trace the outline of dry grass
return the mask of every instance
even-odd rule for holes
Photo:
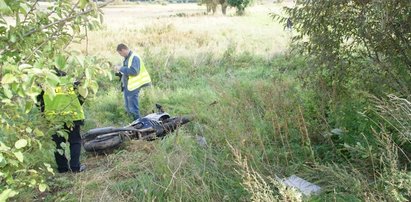
[[[57,176],[61,179],[66,177],[70,178],[75,186],[73,186],[64,190],[65,192],[69,193],[67,199],[73,199],[72,193],[81,201],[128,201],[134,197],[125,195],[124,190],[119,191],[114,188],[116,183],[135,178],[138,172],[136,169],[137,167],[141,170],[149,169],[150,167],[147,161],[156,151],[158,151],[153,142],[139,141],[132,141],[127,143],[126,150],[117,150],[106,155],[102,154],[101,155],[87,154],[87,172],[76,174],[66,174]]]
[[[289,35],[283,31],[283,26],[273,21],[268,14],[272,11],[280,12],[280,6],[275,6],[272,4],[260,5],[252,7],[248,10],[248,15],[244,17],[232,16],[224,16],[220,14],[212,15],[204,15],[205,7],[194,4],[171,4],[166,6],[156,5],[114,6],[103,8],[104,16],[104,25],[103,29],[93,32],[89,32],[89,50],[91,54],[96,54],[109,58],[114,61],[119,59],[115,51],[117,43],[125,43],[139,52],[149,49],[152,51],[157,51],[164,50],[170,54],[182,56],[191,56],[207,52],[212,52],[220,55],[230,44],[235,43],[238,45],[238,51],[247,51],[258,55],[267,56],[271,56],[285,51],[288,45]],[[84,40],[81,44],[75,44],[70,47],[85,52],[86,43]],[[184,13],[186,17],[178,17],[175,15]]]
[[[225,93],[229,86],[242,89],[233,77],[234,83],[222,83],[217,87],[218,83],[227,80],[219,75],[215,78],[195,78],[197,74],[191,66],[207,64],[207,54],[212,54],[212,59],[225,57],[234,62],[237,54],[248,52],[254,57],[271,58],[287,49],[288,37],[279,24],[272,21],[269,15],[271,4],[257,6],[250,8],[248,15],[244,17],[215,15],[211,16],[202,15],[206,8],[194,4],[164,5],[121,5],[104,8],[104,25],[102,29],[88,33],[88,53],[103,56],[114,62],[120,62],[121,58],[115,51],[117,43],[125,43],[144,56],[153,64],[156,59],[148,56],[160,56],[158,73],[171,71],[167,63],[178,63],[182,57],[188,60],[186,70],[193,71],[192,77],[204,83],[206,89],[187,88],[184,78],[177,78],[181,84],[164,88],[155,87],[142,97],[142,102],[146,107],[159,100],[173,105],[173,112],[189,112],[204,120],[215,114],[227,116],[232,115],[229,110],[233,110],[230,105],[213,108],[208,105],[215,100],[214,92]],[[157,198],[175,200],[182,196],[186,199],[215,200],[223,199],[232,200],[244,199],[244,193],[239,184],[233,179],[234,171],[229,171],[228,167],[235,165],[235,162],[225,161],[226,155],[217,155],[211,151],[199,151],[193,140],[196,130],[190,129],[187,135],[173,136],[169,140],[158,142],[131,141],[124,150],[119,150],[109,156],[84,156],[89,171],[68,177],[75,177],[72,183],[76,186],[62,188],[69,199],[78,198],[84,201],[128,201],[137,199],[147,201]],[[222,148],[226,146],[222,138],[232,136],[234,138],[243,132],[244,128],[233,123],[227,129],[216,120],[209,123],[217,128],[212,128],[204,124],[205,133],[211,133],[222,137],[210,137],[210,143]],[[79,44],[72,44],[70,48],[85,52],[86,40]],[[272,85],[266,86],[262,80],[261,85],[257,84],[258,91],[270,91]],[[107,94],[103,105],[110,101],[115,104],[113,95]],[[233,106],[241,106],[246,103],[253,105],[252,98],[238,103]],[[162,80],[169,81],[176,78],[163,74]],[[254,146],[254,140],[246,138],[247,144]],[[227,102],[235,101],[236,96],[225,95],[230,98]],[[201,70],[212,76],[213,69]],[[245,128],[255,131],[252,125],[245,124]],[[250,61],[237,66],[251,66]],[[62,199],[57,194],[53,192],[54,198]],[[176,17],[180,13],[184,13],[186,17]],[[246,98],[247,94],[241,94],[240,98]],[[264,140],[255,140],[258,145]],[[269,94],[266,100],[272,100]],[[221,135],[216,132],[220,128]],[[243,120],[244,116],[236,119]]]

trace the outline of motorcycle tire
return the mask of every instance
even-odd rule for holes
[[[122,137],[119,135],[115,135],[117,136],[110,136],[102,138],[97,138],[89,141],[85,141],[83,144],[84,149],[88,152],[100,152],[116,148],[120,146],[124,141]]]
[[[96,139],[97,137],[101,135],[105,135],[111,133],[115,133],[131,131],[136,131],[137,129],[130,127],[124,128],[106,127],[104,128],[96,128],[89,131],[82,136],[82,139],[86,141],[88,141]]]

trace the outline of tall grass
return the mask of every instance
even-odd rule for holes
[[[88,165],[88,171],[77,175],[60,175],[50,180],[51,188],[47,196],[35,196],[50,200],[117,201],[297,201],[305,200],[328,201],[405,201],[410,199],[409,151],[409,102],[403,99],[379,100],[373,103],[358,99],[348,99],[338,107],[332,108],[322,102],[322,96],[305,87],[299,74],[306,64],[304,59],[295,55],[275,54],[284,51],[263,40],[270,34],[264,31],[260,40],[257,33],[245,31],[244,27],[256,24],[256,29],[266,29],[260,15],[248,18],[194,18],[184,19],[178,23],[164,23],[163,19],[152,25],[139,25],[123,28],[116,33],[109,27],[91,34],[96,37],[92,39],[90,50],[109,57],[113,62],[118,60],[111,50],[120,41],[135,47],[144,60],[153,79],[153,87],[143,89],[140,99],[142,114],[151,113],[155,103],[160,103],[172,115],[192,115],[196,120],[164,139],[150,142],[132,141],[120,149],[107,156],[84,155],[83,161]],[[100,80],[101,91],[96,97],[89,101],[85,107],[87,120],[84,129],[113,125],[120,126],[132,121],[124,112],[118,80],[108,81]],[[286,187],[280,179],[295,174],[323,187],[320,195],[309,197],[302,196],[297,190]],[[231,20],[241,22],[234,30],[213,26],[208,29],[184,30],[179,23],[196,20],[201,21],[206,20],[227,22]],[[205,137],[208,145],[202,146],[196,142],[199,135]],[[249,42],[244,42],[244,36],[234,31],[250,32]],[[339,127],[344,133],[340,136],[332,135],[330,131]],[[97,39],[121,36],[115,40],[109,40],[98,43]],[[282,37],[274,37],[275,41],[288,40]]]
[[[121,149],[108,156],[86,155],[83,161],[87,162],[89,169],[86,173],[73,176],[63,176],[52,182],[50,200],[79,197],[86,201],[102,200],[107,201],[181,201],[246,201],[250,200],[261,201],[284,200],[293,201],[310,200],[355,201],[408,200],[410,182],[404,162],[404,149],[396,140],[391,129],[384,130],[384,123],[380,122],[380,128],[370,128],[371,133],[356,137],[357,143],[351,144],[348,140],[352,135],[345,137],[328,136],[327,130],[334,126],[323,126],[311,119],[318,119],[319,114],[314,112],[312,108],[317,109],[317,103],[294,76],[303,63],[300,57],[287,57],[279,55],[269,59],[251,55],[246,52],[236,54],[233,50],[238,47],[229,47],[220,57],[214,56],[201,62],[194,57],[174,56],[167,64],[168,69],[175,68],[172,74],[164,74],[160,68],[151,70],[155,83],[154,87],[144,89],[140,100],[143,115],[153,110],[154,103],[161,103],[170,114],[189,114],[195,116],[195,121],[165,139],[151,142],[133,141]],[[90,128],[111,125],[123,125],[132,120],[123,113],[122,98],[117,86],[118,81],[113,80],[110,85],[86,106],[87,117],[86,128]],[[294,174],[298,175],[323,187],[320,195],[309,198],[303,196],[293,189],[287,188],[279,179]],[[393,101],[381,102],[378,109],[386,109],[382,112],[397,115],[391,109],[405,109],[401,116],[389,120],[399,120],[397,129],[406,135],[405,123],[408,106],[404,99],[399,103]],[[164,63],[156,63],[165,60],[169,56],[159,53],[154,55],[151,51],[151,57],[146,57],[146,63],[149,68],[157,64],[162,68],[166,68]],[[208,145],[204,147],[196,143],[197,136],[205,136]],[[364,120],[358,124],[366,124],[371,121],[382,121],[359,114]],[[354,134],[358,129],[344,128]],[[74,178],[74,181],[67,182],[68,178]],[[65,188],[64,183],[72,184]],[[193,67],[194,60],[198,65]],[[404,141],[404,137],[397,140]]]

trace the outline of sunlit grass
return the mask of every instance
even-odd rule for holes
[[[286,54],[291,34],[284,31],[282,26],[272,20],[268,13],[272,11],[281,13],[281,5],[275,4],[258,5],[250,8],[245,17],[216,15],[212,16],[203,15],[205,8],[193,4],[171,5],[137,5],[127,4],[104,8],[105,18],[103,28],[88,33],[88,53],[105,57],[114,63],[121,63],[122,59],[115,51],[117,43],[125,43],[142,56],[153,80],[153,86],[142,90],[140,97],[141,114],[152,113],[155,103],[160,103],[171,115],[191,115],[194,120],[163,140],[151,141],[130,141],[125,146],[109,155],[97,156],[84,153],[82,161],[89,166],[87,173],[59,175],[50,180],[51,188],[45,200],[128,201],[247,201],[251,199],[272,200],[300,200],[302,196],[293,190],[288,189],[276,178],[296,174],[321,185],[325,191],[313,200],[346,200],[353,201],[363,199],[374,201],[384,198],[376,186],[368,184],[369,178],[355,165],[346,164],[342,166],[332,160],[345,161],[347,157],[341,155],[344,145],[334,145],[333,140],[322,135],[329,129],[329,124],[320,124],[323,120],[314,119],[321,111],[315,104],[317,98],[308,90],[304,88],[296,73],[308,65],[302,57]],[[113,81],[100,80],[100,93],[85,104],[86,120],[85,131],[91,128],[109,126],[124,126],[132,120],[125,113],[122,94],[119,89],[119,82],[116,77]],[[69,48],[85,52],[86,45],[84,40],[81,44],[72,44]],[[207,146],[201,146],[196,141],[199,136],[206,138]],[[395,157],[380,158],[384,165],[389,161],[396,161]],[[176,13],[186,13],[185,17],[176,17]],[[401,179],[394,177],[383,178],[393,181]]]
[[[113,61],[119,61],[116,54],[115,50],[117,43],[125,43],[140,54],[148,49],[152,52],[166,51],[169,55],[188,56],[195,56],[204,52],[212,52],[216,54],[222,54],[227,48],[233,42],[238,44],[239,52],[247,51],[257,55],[268,56],[279,53],[284,52],[288,45],[289,37],[283,29],[283,25],[273,22],[269,14],[271,7],[279,8],[279,6],[263,5],[257,6],[250,9],[249,13],[246,17],[230,16],[223,16],[219,15],[213,16],[203,15],[184,17],[170,17],[173,13],[184,12],[191,12],[202,13],[205,7],[189,4],[179,8],[180,5],[165,6],[147,5],[129,6],[125,8],[104,8],[105,16],[103,29],[88,33],[89,53],[106,57]],[[86,41],[81,44],[73,44],[71,49],[85,51]]]

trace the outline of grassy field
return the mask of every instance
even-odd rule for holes
[[[163,140],[149,142],[131,141],[125,147],[106,156],[83,155],[82,160],[88,167],[87,173],[57,175],[49,180],[50,190],[44,194],[35,195],[34,199],[49,201],[215,201],[285,200],[292,201],[303,199],[297,192],[283,187],[276,177],[284,177],[296,174],[323,186],[323,193],[310,199],[322,201],[359,200],[368,197],[371,201],[374,193],[363,184],[367,176],[363,176],[350,169],[344,169],[330,162],[319,162],[319,156],[327,154],[318,151],[336,151],[331,147],[313,148],[312,140],[330,142],[320,134],[330,128],[323,128],[314,120],[305,120],[304,111],[315,111],[308,99],[311,92],[303,90],[294,73],[306,65],[303,59],[287,54],[291,33],[283,31],[283,26],[271,19],[269,12],[280,13],[282,5],[268,3],[251,7],[243,17],[234,16],[234,10],[230,10],[228,15],[204,15],[205,7],[194,4],[162,5],[118,5],[104,8],[104,23],[102,29],[88,32],[88,39],[79,44],[72,44],[69,48],[87,54],[105,57],[115,64],[121,63],[122,59],[115,51],[117,43],[125,43],[142,56],[152,77],[154,86],[144,90],[140,97],[142,115],[154,109],[154,103],[160,103],[172,114],[191,115],[196,118],[193,122]],[[95,98],[89,99],[85,107],[86,123],[83,132],[95,127],[124,125],[132,121],[125,115],[122,95],[119,89],[119,81],[115,78],[111,81],[102,77],[99,81],[100,91]],[[32,201],[32,193],[21,194],[19,201]],[[207,146],[200,146],[196,139],[202,136],[206,138]]]
[[[244,17],[233,16],[234,9],[230,10],[228,16],[223,16],[220,12],[213,15],[205,15],[205,6],[199,6],[195,4],[171,4],[166,6],[158,5],[149,5],[133,6],[129,5],[104,8],[104,28],[100,31],[89,33],[89,52],[93,54],[98,54],[110,58],[118,58],[114,51],[118,42],[123,42],[128,44],[140,53],[146,49],[157,52],[165,49],[170,55],[187,56],[194,56],[206,52],[223,53],[230,44],[235,43],[240,51],[248,51],[258,55],[271,56],[285,50],[288,42],[287,35],[283,30],[282,26],[273,22],[268,15],[270,11],[275,11],[279,12],[280,8],[277,4],[257,5],[249,9],[248,15]],[[85,51],[85,40],[81,45],[72,47]]]
[[[225,201],[249,200],[249,195],[242,185],[242,176],[237,172],[235,160],[228,143],[244,152],[258,169],[263,169],[274,174],[274,170],[270,169],[272,162],[281,161],[267,145],[272,144],[269,139],[274,138],[275,127],[260,116],[268,112],[273,117],[272,110],[277,104],[290,105],[284,98],[284,94],[295,86],[291,80],[282,78],[278,71],[285,59],[282,55],[287,51],[290,34],[283,31],[283,26],[273,21],[268,14],[273,11],[280,12],[281,6],[273,4],[257,5],[249,9],[247,15],[243,17],[234,16],[234,9],[229,11],[229,15],[204,15],[205,7],[192,4],[165,5],[120,5],[104,8],[104,24],[101,30],[88,32],[88,42],[84,40],[81,44],[72,44],[71,49],[108,58],[114,63],[119,63],[123,60],[115,51],[117,43],[125,43],[142,56],[153,78],[154,88],[144,90],[140,98],[143,115],[153,109],[155,103],[162,103],[171,114],[189,114],[197,117],[195,121],[164,140],[151,142],[132,141],[125,149],[116,151],[112,155],[103,156],[83,155],[83,161],[88,167],[88,171],[77,175],[58,175],[53,179],[50,193],[40,197],[46,200],[91,201]],[[123,101],[117,80],[109,81],[105,77],[101,82],[99,96],[89,101],[86,107],[87,119],[84,131],[90,128],[114,125],[120,126],[132,121],[124,115]],[[204,148],[195,143],[197,136],[204,136],[209,144]]]

